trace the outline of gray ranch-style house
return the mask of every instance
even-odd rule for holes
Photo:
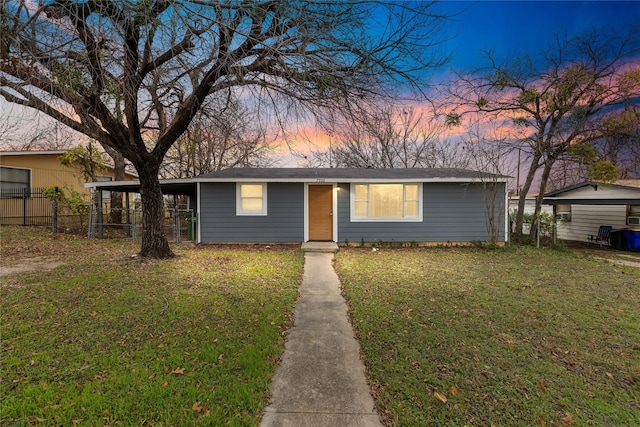
[[[412,168],[406,169],[340,168],[236,168],[201,175],[192,179],[162,180],[163,192],[177,194],[179,186],[184,194],[195,196],[194,207],[197,213],[197,228],[195,239],[197,243],[233,243],[242,242],[285,243],[316,241],[357,244],[361,242],[410,243],[455,243],[479,241],[490,241],[493,236],[497,242],[505,242],[508,237],[507,188],[509,177],[462,169]],[[103,184],[94,182],[96,189],[115,190],[118,183]]]

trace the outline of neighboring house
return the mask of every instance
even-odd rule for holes
[[[605,225],[612,226],[614,230],[640,226],[640,179],[634,180],[619,180],[611,184],[592,182],[586,182],[545,194],[543,202],[553,206],[554,212],[559,221],[557,235],[558,239],[576,241],[586,241],[589,235],[596,235],[600,226]]]
[[[537,194],[528,194],[525,199],[524,214],[533,214],[535,211],[535,206]],[[517,212],[519,203],[519,196],[509,196],[509,212],[513,213]],[[552,206],[546,205],[541,205],[541,213],[553,214],[553,210]]]
[[[83,194],[89,194],[82,184],[84,180],[78,171],[60,164],[59,157],[65,154],[65,150],[57,150],[53,151],[0,151],[0,169],[1,173],[0,188],[4,197],[8,193],[25,189],[29,190],[33,188],[44,188],[58,186],[64,189],[72,189]]]
[[[536,197],[537,199],[538,193],[534,194],[527,194],[525,199],[524,212],[525,215],[532,215],[535,211]],[[511,224],[512,228],[511,232],[513,233],[515,230],[515,214],[517,213],[519,204],[519,196],[509,196],[509,212],[513,215]],[[552,206],[545,205],[543,204],[540,209],[541,214],[546,214],[553,215],[553,210]],[[523,225],[523,233],[527,235],[530,231],[531,223],[526,221]],[[525,222],[527,219],[525,216]]]
[[[195,204],[198,222],[197,242],[284,242],[329,241],[356,244],[363,242],[396,242],[437,243],[483,241],[490,240],[488,214],[490,212],[499,242],[506,240],[508,221],[506,209],[508,177],[458,169],[350,169],[275,168],[271,169],[229,169],[199,176],[193,179],[163,180],[161,184],[164,193],[197,195]],[[91,187],[106,190],[137,191],[135,186],[125,183],[91,183]]]
[[[67,152],[63,150],[53,150],[49,151],[0,151],[0,217],[4,224],[21,223],[25,215],[40,217],[50,216],[50,203],[42,203],[33,199],[40,190],[51,187],[58,186],[68,194],[72,191],[78,192],[86,200],[90,200],[90,192],[84,185],[84,177],[77,169],[61,165],[58,159]],[[113,170],[110,168],[98,177],[99,180],[112,181],[114,175]],[[127,173],[126,179],[135,179],[138,177]],[[16,199],[24,199],[17,203]]]

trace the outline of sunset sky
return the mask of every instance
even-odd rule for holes
[[[534,55],[548,46],[556,35],[572,36],[586,29],[606,27],[624,33],[632,26],[640,26],[640,1],[459,1],[447,1],[441,3],[439,7],[453,16],[447,25],[448,34],[452,38],[441,48],[452,55],[452,60],[447,66],[433,72],[432,76],[435,82],[446,80],[452,69],[464,71],[474,69],[487,64],[482,50],[492,50],[499,60],[515,54],[527,53]],[[8,106],[4,101],[0,101],[0,114],[9,114],[24,121],[22,128],[28,129],[33,128],[33,116]],[[279,151],[281,158],[280,166],[290,166],[303,165],[291,156],[286,146],[282,145]],[[306,136],[315,140],[321,146],[327,146],[329,139],[327,135],[317,134],[314,129],[306,127]],[[304,151],[304,145],[300,144],[298,148]],[[640,51],[636,58],[640,64]],[[304,136],[295,140],[302,141]]]
[[[452,38],[441,48],[452,55],[451,62],[441,69],[433,72],[432,77],[435,82],[446,80],[452,75],[450,70],[469,71],[487,65],[486,58],[483,51],[492,50],[498,61],[513,55],[527,53],[533,56],[546,49],[557,35],[570,37],[593,28],[608,28],[624,34],[632,26],[640,26],[640,0],[634,1],[481,1],[445,1],[439,6],[452,17],[447,29]],[[306,137],[313,138],[320,147],[327,147],[330,138],[326,135],[314,133],[314,129],[306,129]],[[297,163],[284,152],[283,157],[284,166],[303,165],[304,161]],[[635,60],[640,64],[640,51]],[[302,143],[299,147],[304,150]]]

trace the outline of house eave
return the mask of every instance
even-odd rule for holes
[[[543,199],[543,204],[552,205],[564,204],[571,205],[640,205],[640,197],[636,198],[610,198],[604,199],[582,198],[573,198],[551,197],[547,197]]]
[[[182,179],[172,179],[160,180],[160,184],[163,194],[189,195],[195,196],[197,183],[193,179],[187,178]],[[126,181],[87,182],[83,185],[87,188],[90,188],[96,190],[140,193],[140,184],[139,180],[128,180]]]
[[[37,151],[0,151],[0,156],[25,156],[30,155],[28,156],[39,155],[63,155],[68,151],[64,150],[49,150]]]

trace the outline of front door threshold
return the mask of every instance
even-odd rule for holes
[[[334,242],[314,241],[303,242],[301,247],[304,252],[309,252],[332,253],[336,253],[338,250],[338,244]]]

